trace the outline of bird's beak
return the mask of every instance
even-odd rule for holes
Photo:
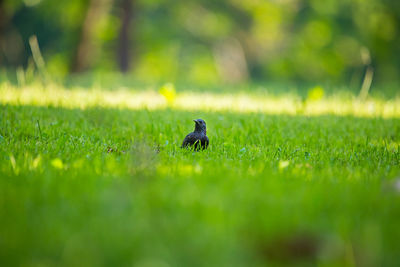
[[[198,120],[192,120],[197,124],[198,124]]]

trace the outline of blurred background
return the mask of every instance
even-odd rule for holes
[[[168,81],[173,82],[184,81],[198,84],[221,83],[277,82],[322,83],[338,84],[360,89],[365,82],[381,85],[397,84],[399,80],[400,58],[400,37],[399,33],[400,1],[386,0],[245,0],[187,0],[181,1],[145,0],[0,0],[0,69],[2,78],[14,79],[21,70],[27,73],[35,68],[35,61],[31,52],[40,47],[46,70],[51,76],[61,80],[76,74],[101,73],[124,73],[133,79],[147,82]]]

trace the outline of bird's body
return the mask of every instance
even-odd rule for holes
[[[209,144],[209,140],[206,134],[206,125],[205,121],[201,119],[196,119],[198,120],[194,120],[195,124],[195,130],[187,135],[183,141],[182,146],[180,147],[184,148],[189,147],[193,147],[194,150],[200,150],[205,149],[207,148]]]
[[[190,146],[194,146],[194,149],[197,150],[200,148],[200,149],[204,149],[208,147],[209,141],[208,137],[204,134],[193,132],[191,133],[189,133],[185,138],[182,144],[182,148]]]

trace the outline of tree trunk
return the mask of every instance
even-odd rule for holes
[[[93,60],[98,54],[99,46],[98,42],[96,42],[96,38],[95,34],[99,24],[102,19],[109,11],[112,1],[113,0],[90,0],[86,15],[82,26],[81,35],[80,39],[74,59],[72,67],[72,72],[82,72],[88,70],[92,66]]]
[[[3,65],[3,61],[4,61],[3,57],[3,53],[5,54],[3,51],[5,46],[4,42],[5,40],[5,36],[6,26],[8,19],[8,18],[6,15],[5,9],[4,6],[4,1],[2,0],[0,0],[0,65]]]
[[[134,4],[132,0],[122,0],[121,9],[121,26],[119,34],[119,40],[117,54],[117,61],[119,68],[121,72],[128,72],[130,65],[130,36],[131,22],[134,14],[133,9]]]

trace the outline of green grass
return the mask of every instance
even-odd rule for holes
[[[354,100],[321,99],[328,104],[345,103],[351,107],[345,112],[330,110],[307,112],[307,102],[300,111],[271,114],[266,110],[255,112],[249,109],[199,107],[189,110],[181,105],[148,109],[115,103],[107,106],[97,98],[81,109],[79,104],[88,101],[74,94],[71,99],[44,101],[49,92],[21,101],[20,88],[2,88],[3,92],[9,92],[11,96],[0,95],[0,266],[263,266],[267,265],[372,266],[398,266],[400,247],[400,113],[393,103],[369,99],[370,103],[380,103],[376,113],[368,113],[368,106],[361,106],[367,111],[359,113],[354,108]],[[193,129],[195,117],[207,121],[210,148],[202,153],[179,149],[183,137]]]

